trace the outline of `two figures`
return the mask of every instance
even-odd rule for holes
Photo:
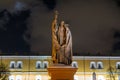
[[[70,31],[68,27],[68,24],[65,24],[64,21],[61,21],[60,25],[58,26],[57,22],[58,14],[56,11],[55,15],[52,25],[52,57],[53,63],[60,64],[70,65],[72,61],[72,36]]]

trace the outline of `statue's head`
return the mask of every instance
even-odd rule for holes
[[[58,11],[55,11],[55,18],[57,21],[58,15]]]
[[[65,22],[64,24],[64,20],[63,22],[62,20],[60,25],[61,27],[64,26]]]

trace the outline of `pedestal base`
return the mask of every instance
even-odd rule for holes
[[[53,65],[49,67],[48,68],[48,72],[51,77],[51,80],[74,80],[74,74],[75,74],[77,70],[78,69],[71,66],[69,66],[58,64],[57,65]]]

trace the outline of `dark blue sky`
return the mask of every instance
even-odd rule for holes
[[[101,55],[118,54],[119,56],[120,44],[120,1],[118,0],[75,0],[77,1],[71,0],[20,0],[0,0],[0,38],[1,36],[0,43],[0,50],[6,54],[12,54],[16,52],[19,52],[18,54],[25,52],[27,52],[24,54],[30,54],[28,53],[35,54],[33,53],[42,54],[46,54],[50,55],[51,53],[51,25],[54,15],[54,11],[57,10],[59,11],[59,24],[61,20],[63,20],[70,25],[70,29],[72,34],[73,40],[73,53],[75,54],[84,55],[84,53],[91,54],[89,55],[94,55],[98,54]]]

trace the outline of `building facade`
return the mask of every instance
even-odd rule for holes
[[[74,77],[74,80],[120,80],[120,57],[104,56],[73,56],[73,61],[71,65],[71,66],[75,67],[79,68],[78,69]],[[9,80],[50,80],[50,76],[49,76],[47,71],[47,67],[52,64],[51,56],[0,56],[0,63],[4,63],[6,65],[10,72]]]

